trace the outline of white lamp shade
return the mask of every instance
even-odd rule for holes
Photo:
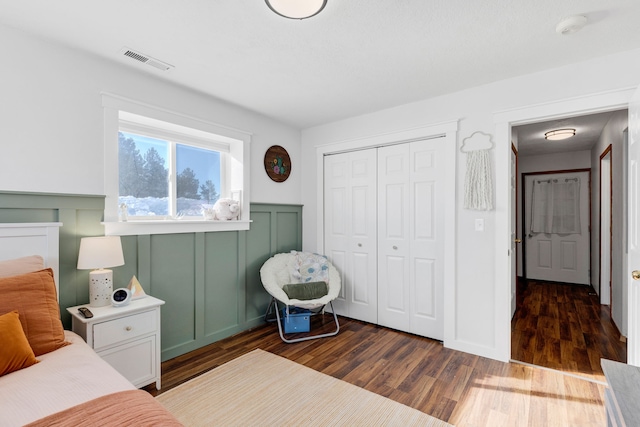
[[[103,236],[99,237],[86,237],[81,239],[79,253],[77,269],[99,269],[124,265],[124,260],[120,236]]]
[[[77,267],[79,269],[90,269],[95,270],[90,273],[90,306],[98,307],[109,305],[111,301],[111,295],[113,288],[113,274],[111,270],[105,270],[104,268],[119,266],[124,264],[124,260],[120,236],[102,236],[100,237],[86,237],[81,239]]]
[[[287,18],[296,19],[303,19],[308,18],[317,14],[325,7],[327,0],[265,0],[267,5],[277,14]]]

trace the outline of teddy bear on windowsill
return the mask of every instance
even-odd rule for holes
[[[204,208],[204,215],[206,219],[211,220],[237,220],[240,214],[240,208],[239,201],[228,198],[221,198],[216,201],[212,208]]]

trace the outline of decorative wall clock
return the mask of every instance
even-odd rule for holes
[[[278,145],[271,146],[266,152],[264,159],[265,170],[270,179],[276,182],[284,182],[289,177],[291,170],[291,161],[286,149]]]

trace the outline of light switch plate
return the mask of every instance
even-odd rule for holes
[[[475,222],[475,231],[484,231],[484,219],[476,219]]]

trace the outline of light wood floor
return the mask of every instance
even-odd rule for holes
[[[604,385],[556,372],[515,363],[505,363],[445,348],[440,342],[341,317],[341,330],[339,336],[294,344],[286,344],[281,341],[274,324],[269,324],[218,342],[162,363],[162,393],[192,378],[254,349],[260,348],[397,401],[458,426],[606,426],[603,401]],[[159,394],[154,387],[150,386],[146,390],[155,395]],[[319,322],[330,319],[328,315],[323,319],[318,315],[314,320]],[[314,323],[312,327],[316,331],[324,326]]]
[[[610,317],[608,306],[600,305],[599,298],[592,287],[544,282],[529,281],[519,283],[518,296],[519,300],[518,307],[512,321],[512,359],[567,372],[605,382],[599,359],[604,358],[626,363],[626,344],[620,340],[620,335]]]

